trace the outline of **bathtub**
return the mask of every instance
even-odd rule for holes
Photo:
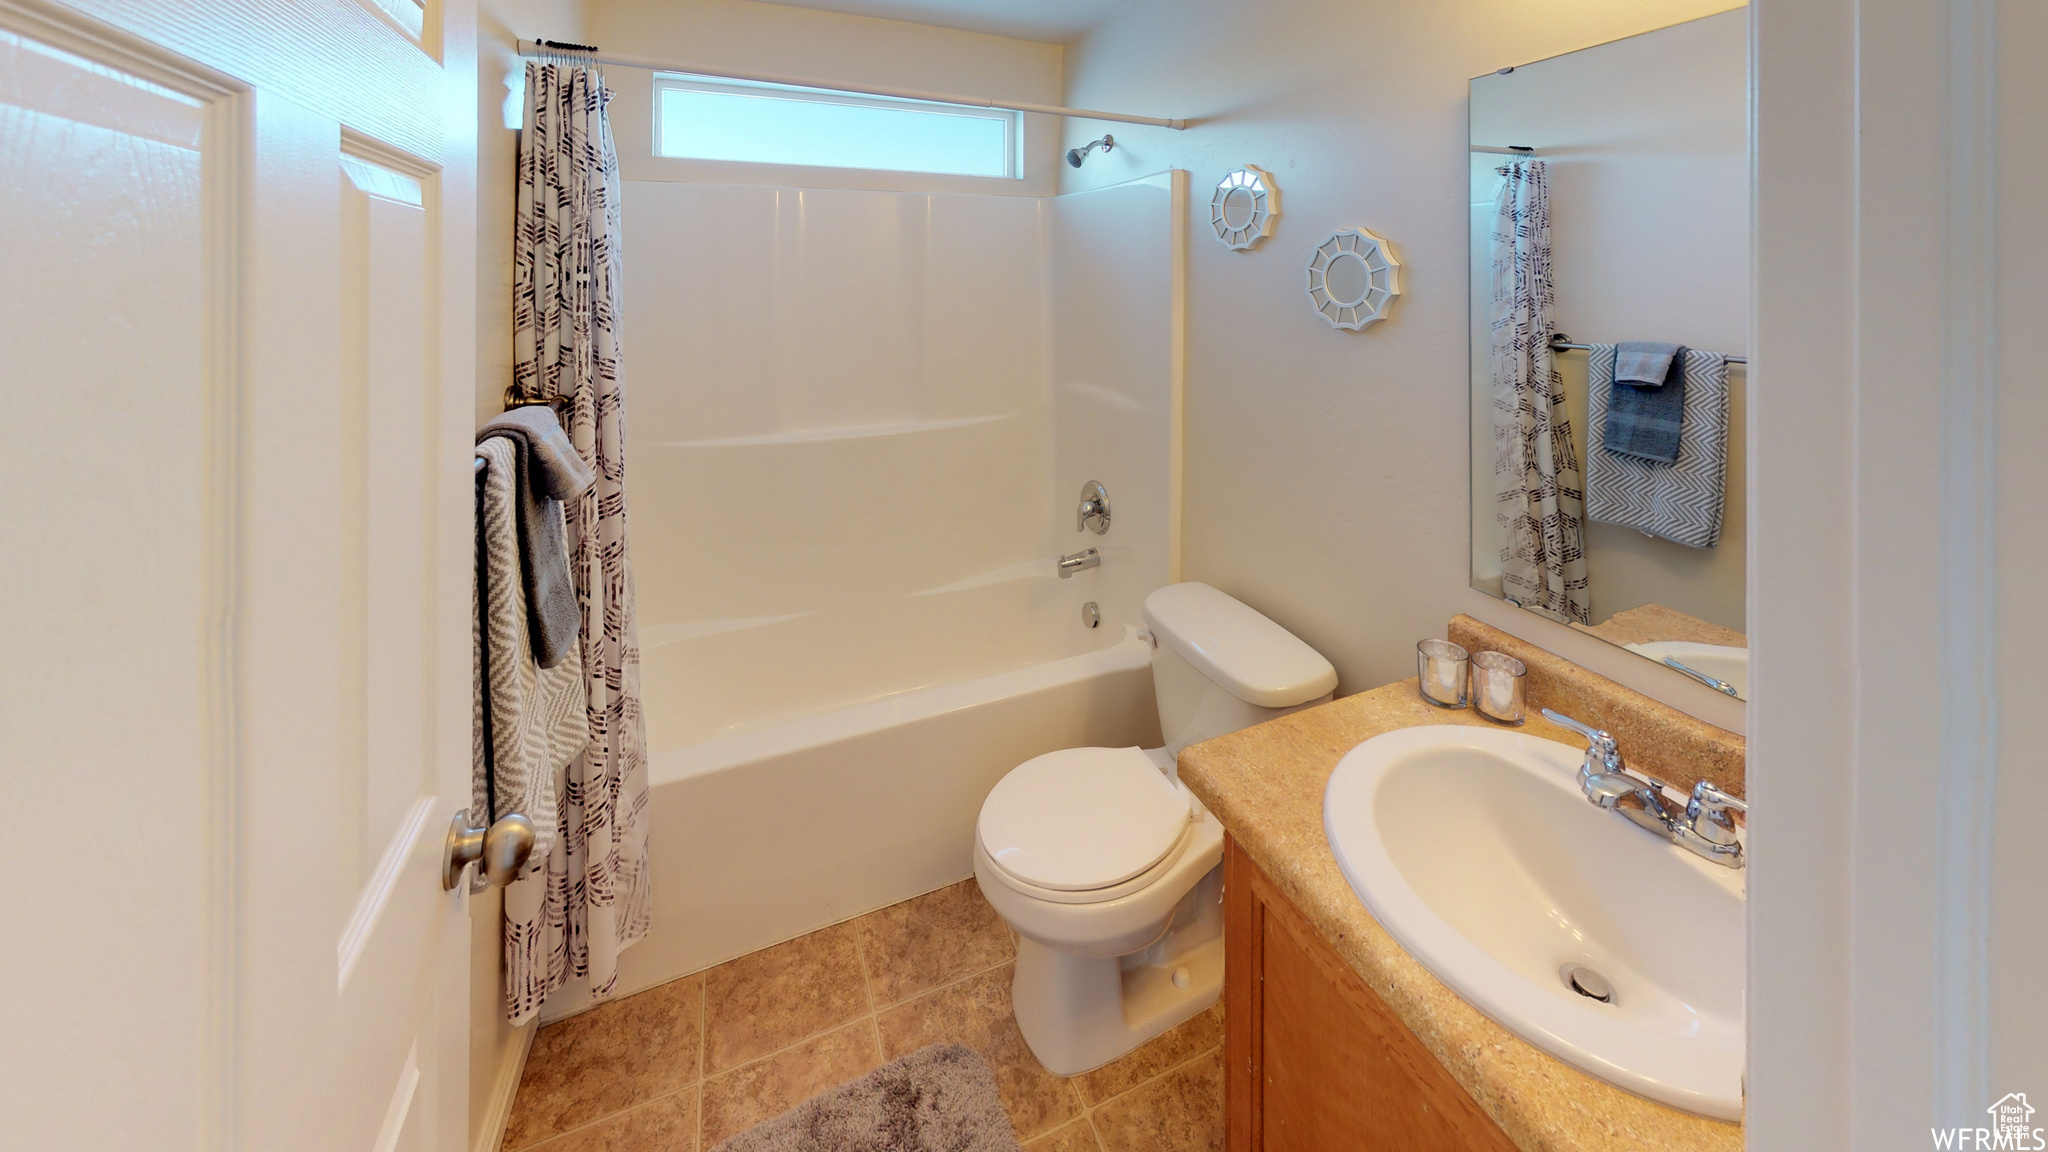
[[[1157,746],[1160,741],[1149,666],[1150,644],[1127,626],[1122,637],[1098,649],[962,681],[926,687],[650,753],[650,844],[654,889],[653,931],[622,955],[618,993],[629,994],[969,877],[975,821],[985,796],[1006,772],[1028,758],[1068,746]],[[549,1002],[542,1019],[558,1019],[588,1006],[587,992],[570,986]],[[646,705],[651,713],[663,702],[650,692]]]

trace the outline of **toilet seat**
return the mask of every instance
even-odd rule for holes
[[[1020,894],[1048,903],[1070,905],[1100,904],[1115,901],[1150,887],[1175,868],[1194,842],[1191,833],[1183,838],[1160,861],[1140,875],[1118,884],[1087,890],[1058,890],[1034,886],[1014,876],[995,863],[977,836],[977,864],[986,861],[1000,885]]]
[[[1004,777],[986,799],[977,823],[977,843],[1004,883],[1022,893],[1061,903],[1091,903],[1115,898],[1144,887],[1173,865],[1185,847],[1197,809],[1185,788],[1167,777],[1148,754],[1137,748],[1076,748],[1053,752],[1027,761]]]

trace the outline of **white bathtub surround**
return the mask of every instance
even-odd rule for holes
[[[1109,647],[1138,619],[1143,595],[1171,579],[1178,283],[1173,174],[1054,199],[626,180],[624,184],[635,316],[626,347],[634,367],[634,525],[650,743],[655,754],[939,685],[954,684]],[[1090,479],[1106,484],[1118,513],[1113,531],[1084,543],[1101,548],[1103,567],[1062,582],[1053,562],[1081,545],[1072,520],[1078,491]],[[1082,628],[1080,606],[1099,602],[1103,627]]]
[[[625,495],[623,381],[619,363],[622,272],[619,185],[603,80],[595,70],[534,62],[528,65],[515,243],[515,387],[525,398],[569,397],[569,440],[599,475],[595,485],[567,507],[572,571],[581,613],[580,645],[590,739],[582,754],[570,763],[559,812],[561,831],[541,873],[511,885],[504,894],[507,1015],[517,1023],[535,1015],[549,995],[573,979],[585,980],[592,998],[606,999],[617,987],[619,954],[647,933],[652,906],[646,855],[648,790]]]
[[[1222,989],[1221,826],[1177,779],[1174,759],[1184,746],[1330,700],[1338,676],[1328,661],[1254,609],[1205,584],[1189,582],[1158,588],[1144,602],[1155,696],[1166,741],[1161,748],[1071,747],[1032,758],[1007,774],[982,804],[975,831],[975,877],[986,899],[1020,935],[1012,996],[1019,1028],[1039,1061],[1056,1074],[1073,1075],[1105,1064],[1215,1004]]]
[[[621,962],[620,991],[645,988],[971,876],[975,817],[986,794],[1017,763],[1062,747],[1160,743],[1144,644],[1132,638],[1145,594],[1171,578],[1180,327],[1180,174],[1162,174],[1113,189],[1054,199],[626,180],[634,304],[633,526],[644,652],[655,927]],[[1107,537],[1075,531],[1076,494],[1089,479],[1107,485],[1118,515]],[[1082,539],[1102,550],[1103,566],[1060,581],[1054,561]],[[573,987],[546,1008],[552,1020],[588,1002]],[[1099,603],[1101,626],[1085,627],[1080,607]]]

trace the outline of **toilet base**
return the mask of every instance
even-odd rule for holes
[[[1213,870],[1184,901],[1173,929],[1144,951],[1121,957],[1095,957],[1060,951],[1027,937],[1019,938],[1012,988],[1013,1011],[1025,1040],[1042,1065],[1057,1075],[1070,1076],[1104,1065],[1214,1005],[1221,996],[1225,951],[1220,922],[1221,868]]]

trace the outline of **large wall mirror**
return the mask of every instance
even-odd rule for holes
[[[1746,11],[1739,9],[1477,78],[1470,84],[1472,586],[1684,672],[1738,699],[1747,695],[1745,596],[1745,408],[1749,273]]]

